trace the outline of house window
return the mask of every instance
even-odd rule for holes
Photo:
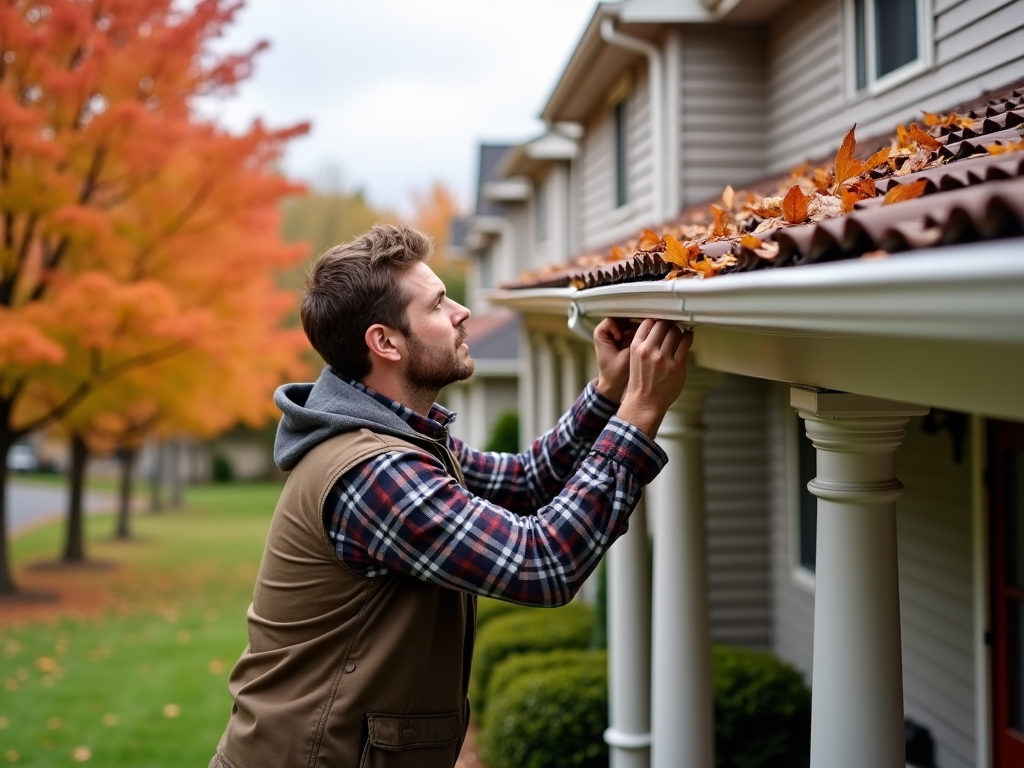
[[[807,487],[808,483],[816,477],[816,450],[811,440],[806,434],[803,421],[798,415],[794,414],[796,418],[796,437],[797,445],[796,456],[798,491],[796,543],[797,565],[811,573],[815,573],[816,563],[817,498]]]
[[[614,200],[616,208],[620,208],[627,203],[627,134],[626,101],[624,99],[617,102],[613,108]]]
[[[546,241],[548,236],[548,202],[545,182],[538,182],[535,187],[534,205],[535,207],[535,240],[538,244]]]
[[[854,89],[858,92],[880,90],[903,79],[903,75],[912,75],[924,66],[929,39],[926,22],[930,17],[927,0],[847,0],[853,58]]]

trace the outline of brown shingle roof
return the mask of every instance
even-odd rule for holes
[[[1024,235],[1024,150],[991,155],[990,148],[1021,143],[1024,125],[1024,80],[956,108],[951,112],[971,118],[969,127],[949,126],[932,128],[931,134],[942,144],[928,156],[930,168],[899,176],[889,166],[871,174],[878,196],[858,202],[850,213],[804,225],[784,226],[755,234],[758,239],[773,243],[768,258],[741,243],[740,236],[700,241],[701,257],[718,261],[720,274],[919,249],[929,247]],[[632,256],[603,264],[601,257],[585,256],[578,259],[576,265],[523,279],[505,288],[562,287],[572,285],[582,288],[664,278],[673,268],[662,256],[663,251],[630,249]],[[922,197],[884,206],[882,198],[895,187],[925,181]],[[704,205],[683,211],[666,229],[707,217]],[[747,187],[765,194],[787,182],[788,177],[777,177]],[[740,233],[750,232],[762,221],[755,217],[740,226]],[[858,147],[878,147],[880,142],[868,140]]]

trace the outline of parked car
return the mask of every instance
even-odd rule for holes
[[[6,462],[8,470],[19,472],[31,472],[40,471],[42,467],[39,457],[35,450],[32,446],[23,444],[16,444],[9,449]]]

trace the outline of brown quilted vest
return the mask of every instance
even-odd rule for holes
[[[466,695],[475,629],[475,597],[397,573],[369,579],[356,575],[340,562],[323,529],[322,510],[328,491],[345,471],[384,452],[414,450],[441,460],[452,477],[464,483],[459,463],[445,446],[425,438],[414,443],[364,430],[330,438],[307,453],[290,474],[274,513],[248,617],[249,644],[230,676],[229,689],[234,701],[230,720],[211,765],[232,768],[413,768],[453,768],[466,731],[469,711]]]

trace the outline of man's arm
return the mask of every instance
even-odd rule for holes
[[[336,485],[325,504],[325,524],[340,559],[353,571],[370,578],[395,570],[432,583],[528,605],[560,606],[572,598],[614,540],[624,532],[641,490],[665,464],[666,456],[642,431],[618,418],[612,418],[563,490],[533,516],[519,516],[474,494],[454,481],[434,458],[418,452],[383,454],[349,471]]]
[[[456,438],[451,438],[449,446],[460,460],[469,490],[511,511],[528,514],[547,503],[560,491],[618,407],[629,379],[630,347],[636,328],[623,321],[607,318],[595,328],[594,341],[599,373],[555,427],[534,441],[525,452],[518,454],[485,453],[474,449]]]
[[[493,503],[519,514],[531,514],[554,498],[564,487],[618,408],[618,404],[599,394],[595,381],[591,382],[555,427],[534,441],[526,451],[516,454],[477,451],[457,438],[450,438],[449,446],[460,462],[469,490]]]

